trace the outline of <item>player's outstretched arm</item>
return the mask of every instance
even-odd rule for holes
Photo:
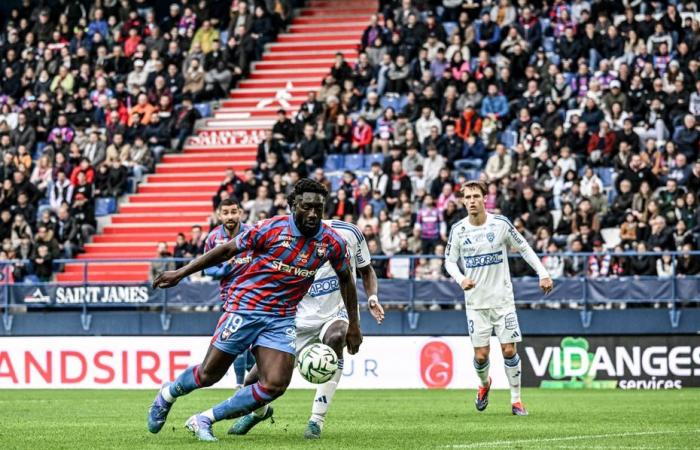
[[[174,271],[168,271],[160,273],[154,280],[152,284],[153,288],[169,288],[175,286],[184,278],[190,275],[201,271],[209,267],[215,266],[232,258],[242,250],[238,248],[235,241],[231,241],[227,243],[216,247],[210,251],[191,261],[186,265],[179,269]]]
[[[536,272],[540,280],[539,285],[543,292],[547,295],[553,288],[553,282],[548,272],[537,255],[521,234],[513,227],[511,226],[508,232],[508,240],[511,245],[517,249],[523,258]]]
[[[378,299],[378,283],[376,274],[371,264],[358,269],[363,282],[364,288],[368,296],[368,307],[371,314],[379,325],[384,321],[384,310]]]
[[[359,320],[358,303],[356,287],[353,277],[349,268],[347,267],[337,273],[339,279],[340,291],[348,314],[349,324],[346,336],[347,347],[350,354],[356,354],[362,342],[362,335],[359,324]]]

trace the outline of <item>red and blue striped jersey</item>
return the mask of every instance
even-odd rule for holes
[[[231,260],[213,267],[204,270],[204,274],[220,280],[220,292],[221,300],[225,301],[227,293],[232,283],[239,274],[244,272],[247,265],[252,259],[250,250],[239,254]],[[236,236],[230,236],[223,225],[219,225],[212,230],[208,235],[205,241],[205,253],[218,246],[227,243]],[[239,229],[239,235],[252,227],[250,224],[241,223]]]
[[[350,263],[345,240],[328,225],[322,223],[317,234],[311,237],[304,236],[297,227],[291,215],[275,217],[259,222],[252,228],[235,237],[236,246],[252,252],[252,260],[229,288],[224,311],[253,310],[272,313],[282,316],[294,315],[298,305],[312,284],[316,273],[327,260],[338,273],[350,268]]]

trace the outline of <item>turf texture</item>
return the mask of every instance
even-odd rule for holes
[[[530,412],[528,417],[511,416],[508,391],[492,391],[487,411],[478,414],[473,405],[474,392],[453,390],[391,390],[339,391],[334,400],[321,441],[304,441],[302,434],[309,415],[313,390],[291,390],[275,402],[275,423],[263,422],[246,436],[230,436],[225,433],[232,421],[217,423],[213,429],[220,441],[216,443],[199,443],[182,427],[187,417],[224,399],[230,392],[223,390],[203,390],[180,399],[174,407],[164,428],[157,436],[146,431],[146,411],[154,395],[154,391],[86,390],[0,390],[0,449],[80,449],[103,448],[138,449],[233,448],[256,449],[294,448],[313,449],[367,449],[528,448],[633,449],[700,448],[700,389],[664,391],[581,390],[573,391],[553,391],[537,389],[524,389],[523,400]]]

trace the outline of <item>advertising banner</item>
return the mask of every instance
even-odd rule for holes
[[[675,389],[700,386],[700,336],[643,336],[587,337],[568,336],[564,337],[527,337],[519,352],[523,363],[523,386],[557,389],[581,389],[585,388],[600,389]]]
[[[212,146],[235,145],[257,145],[264,141],[264,129],[224,129],[201,129],[197,131],[197,135],[189,138],[189,144],[195,146],[199,145],[204,146],[210,145]]]
[[[0,388],[103,388],[107,389],[134,388],[155,389],[165,381],[174,379],[184,368],[202,361],[210,341],[210,337],[6,337],[0,338]],[[475,388],[478,384],[473,365],[473,350],[467,336],[443,338],[423,337],[366,337],[358,354],[353,356],[347,355],[340,387],[351,389],[435,388]],[[503,361],[500,352],[494,352],[491,362],[494,389],[508,387],[503,368]],[[236,384],[232,368],[215,387],[230,389]],[[295,371],[291,388],[314,388]],[[494,340],[491,344],[498,349],[498,343]]]

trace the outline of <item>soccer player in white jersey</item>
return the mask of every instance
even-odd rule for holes
[[[348,317],[339,289],[338,278],[330,265],[326,264],[320,268],[310,289],[298,306],[296,317],[296,346],[297,355],[306,347],[312,343],[321,342],[333,348],[339,358],[339,369],[331,380],[323,384],[318,385],[312,406],[312,413],[304,433],[306,439],[319,439],[330,404],[342,375],[345,338],[348,326]],[[384,311],[378,299],[377,277],[371,265],[371,259],[367,243],[359,228],[353,224],[337,220],[326,220],[325,222],[345,239],[350,257],[353,275],[359,271],[368,299],[368,309],[379,325],[384,320]],[[229,430],[229,434],[244,435],[260,422],[272,416],[272,408],[267,405],[238,420]],[[253,367],[246,380],[246,385],[257,382],[257,368]]]
[[[551,277],[531,247],[506,217],[486,213],[483,196],[487,193],[485,183],[473,181],[462,185],[462,199],[469,215],[455,224],[450,231],[446,253],[446,268],[450,275],[464,290],[469,331],[475,355],[474,366],[481,382],[475,402],[477,411],[483,411],[487,406],[491,380],[489,376],[489,342],[493,329],[499,341],[505,364],[505,371],[510,384],[512,413],[521,416],[528,414],[522,403],[520,396],[521,362],[515,345],[522,340],[515,308],[513,291],[508,264],[508,251],[510,247],[516,248],[531,267],[538,273],[540,287],[546,295],[552,290],[553,284]]]

